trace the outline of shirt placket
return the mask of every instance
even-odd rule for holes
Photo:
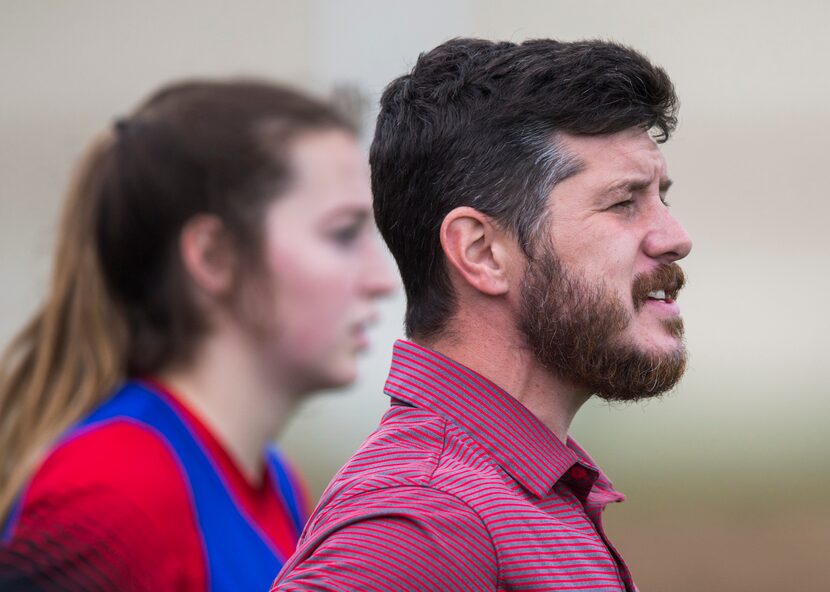
[[[608,503],[619,501],[614,497],[607,493],[597,489],[596,485],[592,485],[584,503],[585,513],[594,526],[596,531],[611,554],[615,561],[620,577],[626,588],[627,592],[638,592],[632,576],[622,556],[606,535],[602,521],[602,514]]]
[[[625,588],[627,592],[637,592],[630,573],[621,555],[613,545],[605,533],[601,518],[602,511],[608,503],[617,500],[598,490],[596,486],[597,474],[594,469],[587,468],[578,462],[570,468],[562,479],[556,485],[560,495],[567,498],[579,515],[591,526],[605,546],[615,563],[620,582]]]

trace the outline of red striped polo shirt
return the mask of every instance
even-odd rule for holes
[[[557,590],[636,591],[626,564],[604,534],[600,515],[607,504],[624,499],[585,452],[571,439],[565,444],[510,395],[479,374],[431,350],[401,340],[395,344],[391,370],[384,390],[393,402],[377,430],[333,479],[305,530],[297,550],[276,579],[271,591],[316,590],[424,591],[431,590]]]

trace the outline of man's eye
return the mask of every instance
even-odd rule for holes
[[[634,199],[626,199],[628,200],[621,201],[616,203],[611,206],[611,209],[629,209],[634,206]]]

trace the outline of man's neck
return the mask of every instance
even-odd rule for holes
[[[570,426],[577,412],[590,396],[588,391],[563,380],[542,366],[516,331],[500,331],[496,323],[485,327],[478,326],[475,331],[459,329],[457,324],[445,337],[440,337],[422,344],[462,364],[484,376],[504,390],[529,410],[564,443],[567,439]]]

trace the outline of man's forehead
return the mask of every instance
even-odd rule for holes
[[[592,136],[561,134],[559,139],[561,147],[573,158],[580,163],[578,175],[585,177],[595,177],[597,181],[616,183],[625,183],[627,178],[631,177],[631,182],[645,182],[657,179],[664,183],[668,181],[666,161],[659,147],[652,137],[645,131],[634,129],[613,134]]]

